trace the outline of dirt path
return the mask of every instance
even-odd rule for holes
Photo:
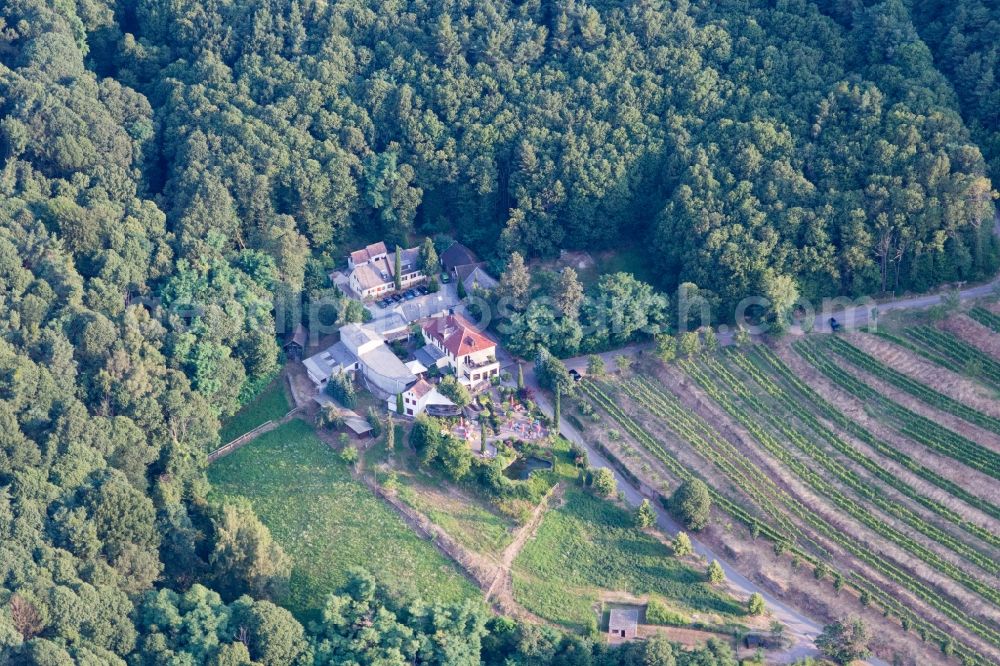
[[[296,406],[307,407],[312,405],[312,398],[317,392],[317,388],[309,378],[304,366],[299,362],[293,362],[286,365],[283,373],[288,390],[291,395],[293,401]]]
[[[552,500],[558,501],[562,496],[564,490],[561,484],[557,483],[538,504],[532,512],[530,519],[521,527],[513,540],[504,550],[501,555],[497,572],[493,581],[485,592],[485,596],[487,603],[495,596],[500,606],[509,605],[520,606],[514,599],[511,569],[514,562],[528,540],[534,536]]]
[[[485,601],[490,604],[496,612],[521,620],[541,624],[551,624],[522,606],[514,599],[510,568],[521,549],[537,528],[552,497],[560,498],[562,491],[559,485],[554,486],[535,508],[529,521],[521,529],[504,551],[499,561],[494,557],[476,552],[464,546],[423,513],[407,504],[394,492],[386,490],[377,483],[373,474],[367,473],[363,453],[352,471],[353,477],[364,484],[378,497],[388,504],[414,532],[434,545],[440,553],[453,562],[467,578],[484,592]],[[331,433],[317,429],[317,435],[332,448],[336,448],[334,438]]]

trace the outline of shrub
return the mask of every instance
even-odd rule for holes
[[[615,357],[615,363],[619,373],[623,375],[627,374],[633,365],[632,357],[622,354]]]
[[[597,493],[605,497],[610,497],[614,495],[617,489],[617,485],[612,471],[607,468],[598,468],[593,473],[593,487]]]
[[[707,575],[709,582],[715,585],[719,585],[725,581],[725,573],[722,567],[717,560],[713,560],[709,565],[707,571]]]
[[[678,344],[679,352],[686,357],[691,357],[697,355],[701,350],[701,341],[697,333],[693,332],[686,332],[681,335]]]
[[[372,437],[376,438],[380,437],[382,433],[383,425],[378,413],[374,407],[369,407],[366,417],[367,421],[372,428]]]
[[[684,626],[690,624],[690,618],[679,612],[668,608],[661,602],[656,599],[650,599],[646,609],[645,621],[649,624],[672,626]]]
[[[868,646],[871,639],[871,631],[860,618],[852,617],[826,626],[815,642],[821,653],[838,664],[848,664],[853,661],[867,658],[870,653]]]
[[[655,337],[655,348],[657,357],[664,362],[670,362],[676,359],[677,351],[677,339],[667,334],[660,334]]]
[[[587,374],[597,377],[601,377],[606,374],[606,370],[604,361],[602,357],[593,353],[592,355],[588,356],[587,365]]]
[[[440,393],[449,399],[459,407],[465,407],[470,403],[472,398],[467,388],[460,383],[454,376],[447,376],[439,383],[437,387]]]
[[[356,395],[353,383],[349,375],[345,373],[333,376],[329,380],[326,386],[326,393],[332,397],[344,406],[352,410],[356,404]]]
[[[359,460],[359,454],[357,448],[352,445],[348,445],[340,453],[341,460],[348,465],[353,465]]]
[[[710,326],[703,328],[703,337],[702,342],[704,353],[713,353],[717,351],[719,346],[718,339],[714,330]]]
[[[693,554],[693,546],[688,535],[682,531],[677,533],[677,535],[673,541],[672,546],[675,556],[680,557],[689,556]]]
[[[636,513],[636,525],[641,529],[646,529],[651,527],[656,524],[657,517],[656,513],[648,499],[643,499],[643,500]]]
[[[336,430],[340,428],[344,425],[344,418],[341,416],[337,407],[331,404],[326,404],[321,407],[316,416],[316,424],[320,427],[332,430]]]

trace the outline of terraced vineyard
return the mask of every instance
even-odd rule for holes
[[[802,414],[801,419],[818,421],[818,417],[873,449],[878,455],[898,464],[916,476],[934,485],[968,505],[1000,521],[1000,507],[967,491],[957,484],[926,467],[888,443],[881,440],[832,405],[798,377],[766,347],[756,346],[745,357],[739,352],[732,351],[728,354],[738,364],[752,374],[756,373],[786,387],[785,400],[793,411]],[[911,497],[943,517],[996,547],[1000,547],[1000,536],[984,528],[963,519],[957,514],[936,501],[904,490],[904,485],[897,475],[890,472],[876,460],[869,457],[855,447],[846,444],[842,437],[824,437],[839,453],[862,466],[880,480]]]
[[[906,436],[940,454],[951,458],[996,479],[1000,479],[1000,455],[981,445],[953,432],[931,420],[885,398],[881,393],[838,366],[825,351],[824,344],[811,339],[797,342],[793,345],[796,351],[833,382],[847,392],[864,401],[869,408]]]
[[[745,433],[736,440],[705,419],[716,412],[701,413],[659,381],[642,375],[618,382],[583,382],[583,392],[622,426],[630,437],[680,481],[694,475],[678,461],[695,453],[714,473],[705,477],[717,506],[800,560],[829,569],[890,616],[934,641],[957,641],[956,652],[968,663],[995,663],[1000,652],[1000,630],[995,619],[1000,611],[1000,539],[991,520],[1000,520],[1000,507],[928,467],[924,461],[873,434],[805,384],[780,358],[764,346],[745,351],[729,350],[717,357],[683,361],[678,364],[703,394],[702,405],[713,404]],[[1000,457],[993,451],[889,400],[831,360],[855,365],[929,405],[992,432],[1000,433],[1000,420],[977,411],[894,370],[844,341],[802,342],[795,350],[847,393],[869,402],[888,425],[921,445],[998,479]],[[792,485],[777,485],[778,478],[796,480]],[[669,430],[674,437],[664,439],[657,430]]]
[[[1000,333],[1000,317],[987,309],[980,307],[975,307],[967,313],[971,318],[995,332]]]
[[[582,392],[591,398],[595,404],[602,408],[610,415],[641,445],[662,464],[667,471],[680,481],[687,481],[697,476],[680,463],[671,453],[655,439],[636,421],[619,407],[609,396],[605,387],[588,381],[581,384]],[[732,516],[748,526],[754,527],[764,536],[776,542],[786,543],[791,540],[787,533],[772,525],[764,518],[751,513],[741,506],[710,486],[710,493],[714,502]],[[700,442],[701,438],[687,427],[687,423],[679,422],[675,426],[686,434],[695,442]]]
[[[899,530],[892,527],[865,506],[871,504],[956,553],[992,575],[1000,574],[1000,565],[989,556],[972,548],[938,528],[925,522],[921,517],[870,486],[867,481],[812,443],[801,431],[809,429],[829,437],[835,436],[817,423],[790,425],[787,414],[776,415],[775,411],[747,388],[744,382],[716,360],[708,360],[702,363],[688,363],[686,369],[704,389],[717,391],[716,400],[740,423],[755,433],[771,455],[786,465],[815,492],[830,499],[833,504],[856,520],[924,561],[932,567],[957,580],[993,603],[1000,602],[1000,592],[968,575],[960,568],[949,563]],[[827,479],[833,479],[851,490],[853,497],[839,489]],[[786,442],[790,443],[804,455],[802,459],[792,453]],[[726,389],[724,393],[715,388],[720,385]],[[771,433],[781,433],[785,441]],[[762,424],[766,429],[756,432]]]
[[[828,342],[829,348],[859,368],[895,386],[934,407],[995,433],[1000,434],[1000,419],[986,415],[907,376],[893,369],[839,337],[831,337]]]
[[[902,336],[881,330],[878,335],[921,356],[946,368],[970,374],[976,375],[979,380],[995,389],[1000,389],[1000,362],[954,335],[931,326],[924,325],[903,329]]]

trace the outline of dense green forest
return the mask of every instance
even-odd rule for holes
[[[936,66],[947,78],[957,96],[958,105],[973,138],[984,154],[990,175],[994,181],[1000,180],[1000,39],[1000,4],[986,0],[906,0],[914,24],[921,38],[930,49]],[[858,9],[875,4],[875,0],[821,0],[820,5],[824,11],[844,25],[850,26]]]
[[[1000,4],[986,0],[939,0],[915,2],[911,0],[913,16],[921,36],[932,50],[937,66],[950,80],[960,100],[960,107],[966,122],[987,160],[990,174],[994,181],[1000,181],[1000,38]]]
[[[321,626],[305,628],[265,598],[288,565],[251,511],[207,504],[204,452],[218,442],[219,419],[230,415],[278,368],[271,297],[325,286],[325,270],[358,240],[400,241],[410,232],[455,234],[501,264],[515,249],[529,257],[549,257],[562,248],[619,249],[623,240],[648,255],[665,289],[689,281],[730,304],[778,275],[793,276],[806,296],[921,288],[993,274],[999,257],[992,231],[993,194],[978,140],[997,171],[996,13],[985,2],[931,3],[913,15],[901,0],[858,6],[790,0],[477,1],[265,0],[8,0],[0,5],[0,643],[0,662],[164,664],[173,653],[187,653],[195,663],[286,663],[312,655],[330,663],[377,640],[355,635],[360,605],[377,603],[366,586],[330,600]],[[452,632],[482,640],[482,654],[543,665],[568,650],[564,663],[674,663],[639,655],[609,657],[587,641],[489,621],[478,611],[448,609]],[[474,654],[438,657],[427,629],[438,611],[392,599],[383,619],[386,638],[433,663],[468,663]],[[729,663],[721,653],[697,663]]]

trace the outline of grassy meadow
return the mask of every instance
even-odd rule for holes
[[[283,384],[284,378],[279,376],[252,400],[245,405],[235,414],[223,423],[220,432],[220,440],[223,445],[269,420],[276,420],[284,416],[291,408],[285,393]]]
[[[209,475],[216,500],[232,496],[247,497],[276,540],[295,561],[287,598],[278,600],[301,618],[312,619],[321,607],[327,594],[343,585],[350,567],[362,566],[373,572],[393,593],[432,600],[451,601],[477,597],[479,592],[433,545],[417,536],[388,505],[377,498],[362,484],[352,478],[337,453],[320,441],[307,423],[296,419],[257,439],[209,466]]]
[[[539,526],[535,537],[527,543],[514,564],[514,587],[516,599],[529,610],[551,621],[574,628],[585,628],[595,615],[593,609],[604,593],[624,592],[638,596],[650,595],[661,599],[669,607],[685,614],[697,614],[702,621],[726,621],[745,614],[742,605],[706,583],[705,574],[680,561],[657,539],[634,528],[631,513],[618,505],[598,498],[576,487],[567,487],[561,505],[549,510]]]

